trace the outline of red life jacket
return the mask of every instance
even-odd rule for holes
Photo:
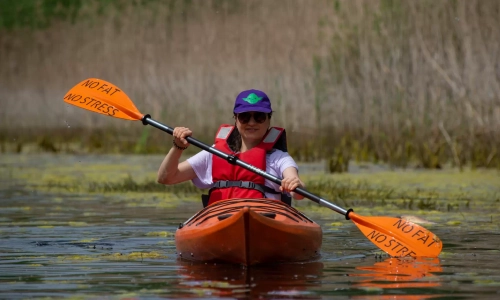
[[[279,192],[265,186],[265,178],[239,166],[231,164],[224,159],[213,154],[212,163],[212,175],[214,186],[210,191],[207,206],[217,201],[238,198],[265,198],[264,192],[274,192],[278,194]],[[223,124],[218,131],[215,140],[215,148],[225,153],[230,154],[245,162],[262,170],[266,171],[266,154],[274,148],[286,151],[286,140],[284,128],[271,127],[258,145],[243,153],[239,153],[235,154],[230,148],[228,144],[228,140],[236,127],[231,125]]]

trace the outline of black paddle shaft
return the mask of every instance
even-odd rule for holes
[[[223,159],[234,165],[237,165],[253,172],[277,184],[281,185],[281,179],[265,172],[262,170],[239,159],[236,156],[230,155],[203,143],[189,136],[185,139],[191,144]],[[302,188],[298,187],[293,191],[317,203],[322,206],[329,208],[343,215],[348,219],[349,219],[348,213],[352,211],[352,209],[346,210],[323,199],[313,194]],[[170,134],[173,135],[173,128],[153,120],[149,114],[143,116],[142,121],[143,125],[150,125]]]

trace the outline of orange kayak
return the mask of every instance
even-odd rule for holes
[[[175,238],[178,257],[189,260],[207,262],[220,262],[250,265],[269,263],[307,261],[318,257],[322,241],[322,231],[319,225],[294,208],[281,202],[267,199],[231,199],[217,202],[203,209],[184,223],[180,225],[176,232]]]

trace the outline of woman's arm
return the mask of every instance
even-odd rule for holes
[[[179,164],[179,161],[182,151],[173,147],[172,147],[169,152],[164,159],[158,171],[157,182],[168,185],[180,183],[195,178],[196,174],[190,164],[186,160]]]
[[[283,176],[282,183],[280,189],[283,192],[290,192],[293,198],[297,200],[301,200],[305,197],[303,196],[298,194],[294,192],[291,191],[295,189],[295,188],[300,187],[304,188],[305,186],[303,182],[299,178],[297,169],[294,167],[287,167],[283,172]]]

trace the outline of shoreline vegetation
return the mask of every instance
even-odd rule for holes
[[[437,136],[433,144],[425,143],[421,144],[415,139],[405,138],[395,141],[390,137],[381,136],[377,137],[369,136],[352,136],[326,128],[322,134],[287,133],[288,151],[298,162],[312,162],[325,161],[325,171],[332,173],[338,173],[347,172],[350,163],[363,163],[386,164],[392,168],[416,168],[439,169],[447,167],[456,168],[461,171],[465,168],[473,169],[480,168],[496,168],[500,170],[497,151],[489,151],[485,145],[490,141],[482,140],[469,149],[467,144],[460,144],[456,142],[451,145]],[[163,132],[136,122],[136,128],[91,129],[68,129],[66,133],[59,130],[36,130],[36,136],[32,136],[28,133],[6,139],[0,139],[0,153],[36,154],[41,153],[66,154],[142,154],[147,155],[166,154],[171,146],[171,136]],[[212,145],[213,137],[210,133],[194,137],[208,145]],[[186,152],[189,156],[202,150],[192,145]],[[461,148],[460,152],[452,151]]]
[[[220,123],[232,123],[231,109],[234,98],[241,89],[254,88],[265,90],[272,100],[274,111],[272,125],[286,127],[290,153],[298,162],[325,160],[329,173],[344,172],[351,161],[383,163],[396,167],[439,169],[448,166],[459,168],[500,168],[500,39],[500,1],[490,0],[426,1],[357,0],[345,1],[252,0],[162,1],[87,0],[83,1],[34,0],[29,8],[29,2],[6,1],[0,4],[0,85],[1,94],[0,127],[0,153],[127,153],[150,154],[166,153],[170,146],[170,136],[136,122],[128,122],[94,114],[65,104],[61,99],[71,87],[85,78],[96,77],[109,81],[122,88],[143,113],[151,113],[153,118],[172,127],[183,125],[193,129],[198,140],[210,144]]]

